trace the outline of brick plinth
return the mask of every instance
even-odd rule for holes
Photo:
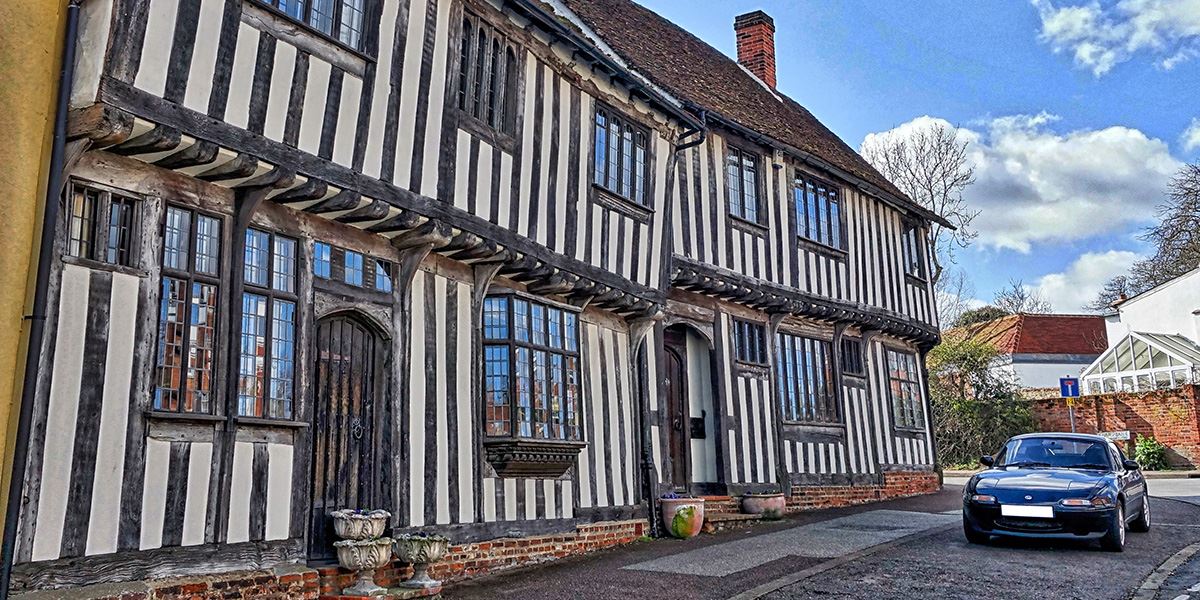
[[[1176,389],[1137,393],[1121,393],[1085,396],[1075,402],[1075,431],[1086,433],[1129,431],[1131,439],[1125,448],[1127,453],[1132,453],[1132,444],[1138,435],[1153,437],[1168,448],[1167,458],[1172,467],[1193,468],[1200,466],[1200,386],[1189,385]],[[1071,431],[1070,414],[1065,400],[1061,398],[1031,400],[1030,406],[1038,431]]]
[[[847,506],[933,493],[939,489],[939,481],[937,473],[930,471],[893,471],[884,473],[883,485],[869,486],[793,486],[792,495],[787,502],[787,512],[795,512]]]

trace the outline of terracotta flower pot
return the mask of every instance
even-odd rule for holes
[[[391,515],[388,511],[381,510],[363,511],[352,509],[343,509],[329,513],[334,521],[335,534],[340,538],[346,540],[369,540],[382,536]]]
[[[414,574],[412,578],[400,583],[400,587],[409,588],[433,588],[441,585],[440,581],[432,579],[427,572],[430,564],[440,561],[449,549],[449,538],[436,535],[406,535],[395,536],[394,542],[395,556],[402,562],[413,564]]]
[[[695,536],[701,531],[704,521],[704,511],[705,501],[701,498],[664,498],[660,500],[663,522],[668,532],[673,536],[680,539],[687,539]]]
[[[781,519],[786,511],[786,499],[782,493],[764,493],[762,494],[744,494],[741,499],[741,508],[743,513],[753,515],[757,514],[762,515],[764,519]]]

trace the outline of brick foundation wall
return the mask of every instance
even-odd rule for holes
[[[217,575],[136,582],[125,584],[108,584],[55,591],[32,592],[27,595],[32,598],[70,598],[74,600],[223,600],[231,598],[257,598],[315,600],[319,597],[318,573],[314,570],[301,567],[286,567],[273,571],[250,571],[221,573]],[[13,598],[20,599],[27,594],[16,594]]]
[[[1096,433],[1102,431],[1129,431],[1132,438],[1125,449],[1130,454],[1137,435],[1152,436],[1169,448],[1168,460],[1172,466],[1183,468],[1200,468],[1200,386],[1190,385],[1176,389],[1137,393],[1122,393],[1086,396],[1079,398],[1075,405],[1075,422],[1077,432]],[[1039,431],[1071,431],[1068,406],[1062,397],[1030,400],[1031,411]]]
[[[787,512],[795,512],[840,507],[934,493],[940,488],[938,473],[931,471],[893,471],[884,473],[883,485],[871,486],[793,486],[792,495],[787,501]]]

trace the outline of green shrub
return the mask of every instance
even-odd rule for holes
[[[1140,465],[1142,469],[1152,471],[1163,470],[1169,467],[1166,458],[1167,448],[1152,436],[1143,436],[1139,434],[1136,439],[1135,450],[1135,459]]]

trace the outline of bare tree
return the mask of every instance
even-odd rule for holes
[[[949,328],[960,319],[962,314],[972,308],[971,304],[975,293],[975,289],[965,270],[960,268],[950,268],[935,283],[935,291],[939,322],[943,328]]]
[[[1025,286],[1020,279],[1011,279],[1007,287],[997,290],[992,303],[997,307],[1011,314],[1043,314],[1052,312],[1053,308],[1049,302],[1043,298],[1035,291]]]
[[[957,130],[940,122],[931,122],[902,135],[895,133],[871,136],[862,145],[860,152],[879,172],[891,181],[910,198],[954,225],[953,229],[934,223],[930,232],[934,255],[931,275],[934,283],[940,279],[946,266],[953,263],[956,249],[966,247],[978,234],[969,227],[980,211],[968,208],[962,194],[965,188],[974,182],[974,167],[967,154],[968,141],[960,139]]]
[[[1127,275],[1118,275],[1107,282],[1097,296],[1088,304],[1084,308],[1090,311],[1097,312],[1103,312],[1109,309],[1112,304],[1124,298],[1129,297],[1137,293],[1134,289],[1134,284]]]

